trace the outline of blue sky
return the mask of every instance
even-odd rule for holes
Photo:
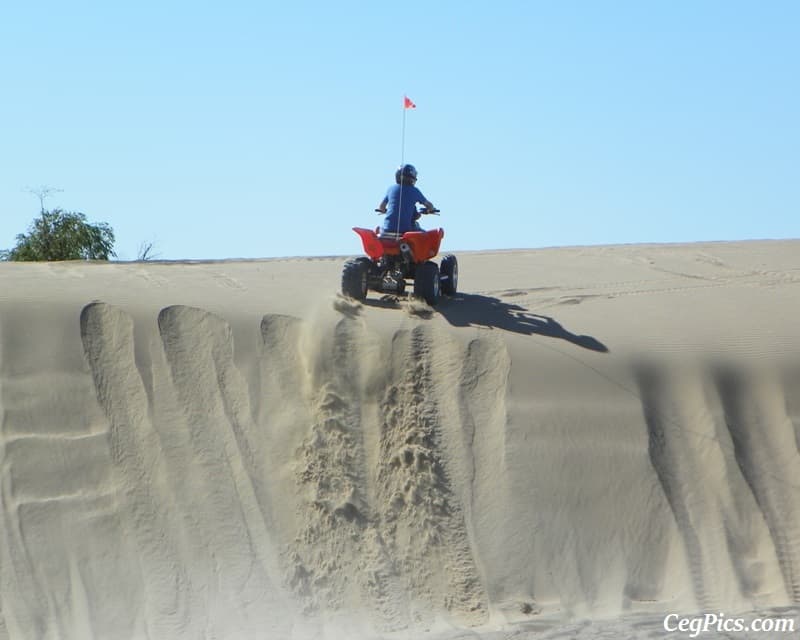
[[[31,2],[0,5],[0,248],[9,248],[39,212],[39,201],[25,189],[46,185],[60,190],[45,205],[84,212],[91,221],[106,221],[115,229],[119,259],[134,259],[142,242],[152,242],[163,259],[220,258],[356,254],[361,248],[352,226],[375,226],[381,219],[373,212],[400,161],[403,93],[418,105],[406,114],[405,160],[418,165],[421,191],[442,210],[442,217],[423,221],[446,227],[446,249],[461,250],[595,244],[800,237],[800,2],[790,1],[451,1],[227,2]]]

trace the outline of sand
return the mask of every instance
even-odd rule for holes
[[[0,638],[73,638],[480,639],[689,637],[663,631],[664,615],[800,616],[800,240],[754,242],[586,247],[460,254],[460,293],[437,306],[371,293],[364,304],[337,295],[343,257],[218,262],[0,264],[0,464],[2,488],[0,531]],[[744,632],[701,637],[778,637]]]

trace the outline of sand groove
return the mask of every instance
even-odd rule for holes
[[[796,511],[800,468],[794,440],[794,428],[786,413],[778,380],[766,380],[743,369],[722,368],[712,373],[709,369],[694,366],[681,368],[651,364],[637,368],[638,381],[650,439],[650,456],[682,536],[697,602],[705,610],[742,597],[755,602],[772,597],[769,585],[775,575],[782,575],[788,593],[796,601],[797,593],[798,524]],[[718,544],[721,536],[727,541],[725,546]]]
[[[306,383],[287,390],[296,406],[309,406],[310,427],[292,426],[307,433],[297,450],[295,472],[298,488],[298,532],[287,551],[288,585],[304,600],[307,611],[329,616],[367,602],[378,628],[393,629],[431,620],[433,612],[442,608],[457,616],[475,620],[485,619],[488,606],[471,548],[469,527],[460,496],[471,496],[475,470],[471,449],[475,436],[453,425],[448,436],[435,432],[443,420],[438,404],[455,410],[449,420],[457,425],[461,412],[483,405],[482,421],[497,389],[476,393],[486,372],[464,373],[465,386],[474,396],[472,405],[461,397],[458,384],[435,382],[435,369],[459,382],[461,374],[460,349],[445,341],[438,345],[424,326],[395,335],[388,364],[373,349],[358,318],[340,319],[331,332],[313,333],[314,329],[287,318],[269,317],[262,322],[266,354],[276,355],[276,336],[290,336],[290,347],[302,351],[301,358],[279,357],[281,373],[297,381],[306,373]],[[459,451],[455,467],[469,472],[455,474],[467,479],[456,488],[443,462],[453,449]],[[311,340],[301,338],[302,332],[312,332]]]
[[[800,602],[800,515],[797,508],[800,503],[800,456],[797,449],[793,424],[786,414],[786,406],[781,385],[775,378],[755,372],[743,372],[727,369],[719,372],[718,381],[727,424],[735,449],[736,458],[768,525],[777,554],[786,588],[794,603]]]
[[[289,585],[303,598],[308,612],[325,612],[329,615],[366,606],[366,611],[377,618],[374,623],[385,629],[403,628],[408,622],[403,612],[403,596],[396,586],[395,571],[376,526],[374,508],[368,503],[368,484],[361,407],[360,327],[350,318],[337,323],[331,336],[316,336],[319,341],[308,356],[310,427],[305,427],[307,435],[297,452],[296,475],[299,489],[300,529],[287,555],[290,566]]]
[[[381,467],[378,474],[378,499],[381,506],[383,536],[390,548],[412,602],[414,620],[427,620],[435,609],[443,608],[454,614],[477,620],[484,619],[487,610],[486,596],[473,559],[463,511],[444,466],[441,435],[436,431],[440,420],[438,399],[433,391],[435,387],[431,372],[434,340],[426,326],[421,325],[410,331],[396,334],[393,342],[390,366],[391,378],[383,399],[383,423],[381,427]]]
[[[696,600],[704,610],[714,610],[722,594],[718,592],[719,585],[727,584],[729,576],[725,575],[730,564],[724,549],[718,545],[719,532],[716,527],[720,521],[720,493],[725,491],[725,478],[719,474],[724,468],[715,433],[714,421],[705,404],[702,380],[684,371],[672,371],[651,366],[639,368],[638,377],[645,417],[648,426],[650,458],[660,480],[682,536],[688,558]]]
[[[211,611],[210,617],[225,623],[216,633],[224,635],[231,632],[225,626],[242,624],[229,620],[232,609],[254,630],[278,634],[285,631],[287,622],[266,613],[285,606],[274,583],[277,561],[268,530],[268,519],[253,487],[261,481],[252,475],[257,471],[250,461],[254,453],[251,418],[247,401],[247,388],[234,366],[232,335],[227,323],[210,313],[194,308],[174,306],[161,310],[158,322],[171,381],[182,415],[182,427],[187,430],[191,458],[187,466],[192,479],[187,486],[199,491],[202,501],[187,514],[207,556],[204,583]],[[228,602],[225,594],[240,594],[237,602]],[[187,496],[189,507],[197,499]]]
[[[185,599],[189,588],[186,574],[177,561],[179,542],[173,535],[177,528],[172,510],[174,503],[164,488],[166,484],[165,463],[155,431],[148,418],[148,401],[142,380],[135,365],[132,319],[122,311],[106,304],[94,303],[85,307],[81,315],[81,335],[85,352],[95,383],[98,398],[109,420],[109,447],[112,463],[121,480],[121,503],[118,508],[126,530],[132,535],[139,560],[141,586],[140,597],[144,599],[144,616],[149,634],[156,636],[183,630],[189,622],[190,603]]]
[[[494,336],[473,339],[468,345],[459,378],[458,419],[463,440],[463,456],[467,485],[462,503],[464,510],[476,568],[487,591],[487,599],[499,594],[499,589],[493,589],[492,571],[494,567],[482,565],[483,550],[489,558],[501,550],[495,547],[501,544],[496,536],[481,535],[482,531],[490,530],[508,516],[499,507],[498,496],[509,495],[505,434],[507,422],[506,395],[511,365],[511,358],[503,342]]]

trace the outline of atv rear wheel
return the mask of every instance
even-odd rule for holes
[[[371,265],[370,259],[365,258],[355,258],[347,261],[344,265],[342,273],[342,294],[360,301],[366,298],[368,287],[368,276]]]
[[[458,282],[458,263],[455,255],[447,255],[442,259],[440,269],[441,293],[448,296],[456,295]]]
[[[418,297],[423,298],[429,305],[434,306],[438,303],[440,295],[440,278],[438,265],[433,262],[429,261],[417,266],[414,281],[414,294]]]

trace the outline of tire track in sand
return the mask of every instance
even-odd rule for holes
[[[263,482],[253,461],[261,455],[250,410],[247,386],[233,361],[233,333],[227,322],[208,312],[191,307],[173,306],[160,311],[158,322],[171,383],[179,406],[182,425],[188,440],[181,449],[190,458],[181,464],[191,476],[182,498],[191,509],[186,515],[204,553],[206,605],[216,634],[222,637],[250,632],[270,637],[286,637],[291,625],[291,616],[275,616],[273,611],[287,611],[288,604],[281,595],[277,567],[277,550],[273,548],[269,530],[268,508],[259,500],[255,487]]]
[[[350,317],[339,321],[330,333],[325,328],[318,334],[312,326],[304,326],[307,342],[300,339],[296,324],[272,317],[261,326],[266,329],[265,344],[276,346],[275,335],[293,333],[306,364],[306,398],[299,403],[310,408],[304,439],[297,450],[295,472],[299,529],[287,551],[288,581],[291,589],[301,598],[308,614],[319,614],[342,623],[356,611],[367,615],[375,626],[386,631],[404,628],[409,624],[405,596],[395,576],[395,570],[376,523],[376,510],[371,506],[364,432],[368,427],[362,418],[366,334],[360,322]]]
[[[413,622],[430,623],[438,611],[444,610],[475,623],[483,621],[487,614],[487,599],[472,554],[464,511],[459,499],[461,491],[455,487],[443,461],[447,457],[443,449],[441,399],[436,395],[442,391],[435,381],[435,336],[427,325],[419,325],[411,331],[400,331],[394,336],[389,366],[390,376],[382,403],[383,422],[381,426],[380,457],[377,492],[381,513],[382,536],[391,551],[405,588],[410,597]]]
[[[721,602],[758,602],[774,595],[771,586],[781,575],[791,598],[796,580],[798,533],[796,507],[800,487],[793,427],[787,417],[778,381],[760,377],[745,369],[717,368],[710,371],[700,364],[678,367],[649,364],[636,370],[650,436],[650,455],[684,541],[695,594],[701,607],[711,610]]]
[[[764,516],[774,544],[787,592],[794,603],[800,603],[800,514],[797,509],[800,502],[800,462],[793,424],[788,416],[782,386],[778,379],[763,372],[735,370],[728,368],[717,371],[717,380],[726,420],[734,446],[736,458],[743,473]]]
[[[508,515],[503,507],[511,490],[507,483],[508,471],[506,460],[506,429],[507,423],[506,396],[511,366],[511,359],[504,341],[488,331],[484,337],[473,339],[468,345],[460,372],[458,410],[455,420],[449,420],[452,431],[458,435],[463,483],[463,505],[476,565],[487,591],[487,598],[493,602],[504,596],[503,587],[493,577],[493,566],[482,566],[481,557],[502,557],[501,545],[507,544],[502,535],[496,535],[496,528]]]
[[[167,473],[156,433],[149,419],[147,394],[135,363],[132,319],[121,310],[103,303],[92,303],[83,309],[80,320],[82,342],[96,387],[98,399],[110,422],[108,438],[112,463],[121,480],[121,503],[119,507],[125,531],[132,532],[137,552],[148,637],[175,636],[187,631],[198,633],[202,618],[192,605],[190,580],[181,565],[174,501],[167,490]],[[128,576],[117,576],[117,579],[131,580]]]
[[[721,530],[720,495],[728,491],[724,460],[715,433],[715,422],[705,402],[703,380],[691,372],[648,363],[640,365],[636,371],[649,438],[650,459],[661,483],[683,540],[696,601],[703,610],[714,611],[724,594],[720,590],[722,585],[735,583],[730,574],[730,565],[724,549],[720,553],[719,542]]]

